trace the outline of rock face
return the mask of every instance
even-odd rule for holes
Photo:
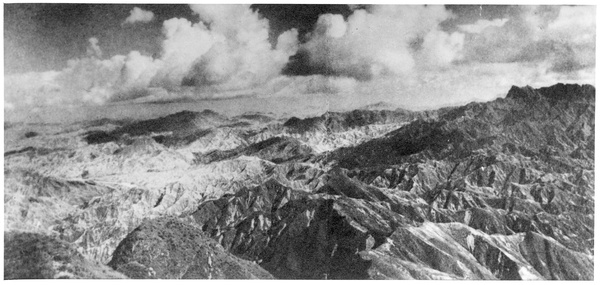
[[[65,245],[92,261],[106,264],[130,278],[420,279],[593,280],[594,206],[595,87],[560,84],[546,88],[512,87],[506,98],[425,112],[370,108],[342,113],[329,112],[319,117],[282,119],[262,114],[246,114],[229,118],[211,111],[183,112],[160,118],[138,122],[103,120],[67,126],[34,126],[11,124],[5,131],[10,139],[5,152],[5,230],[43,233],[46,239]],[[55,277],[58,273],[43,269],[11,275],[19,278],[30,276]],[[20,259],[43,252],[48,256],[63,256],[61,252],[36,249]],[[4,246],[7,252],[17,245],[12,241]],[[35,130],[37,136],[22,135]],[[8,257],[21,254],[15,250]]]
[[[152,278],[165,279],[271,279],[272,277],[268,272],[256,264],[236,257],[227,252],[215,241],[202,235],[200,229],[172,218],[163,218],[145,222],[123,239],[113,254],[113,259],[107,264],[131,278],[140,279]]]
[[[126,276],[96,261],[90,261],[86,259],[73,248],[70,244],[44,235],[33,233],[4,233],[4,279],[69,279],[73,278],[78,279],[107,279],[126,278]]]

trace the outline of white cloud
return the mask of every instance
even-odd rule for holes
[[[352,77],[362,80],[368,80],[381,76],[402,75],[412,72],[415,66],[422,64],[417,57],[425,58],[430,63],[437,65],[448,64],[456,58],[462,48],[463,36],[459,33],[449,34],[438,27],[441,22],[453,16],[442,6],[385,6],[377,5],[354,11],[345,22],[341,15],[324,14],[320,16],[308,41],[300,48],[309,55],[310,63],[318,73],[332,74]],[[415,48],[414,43],[423,42],[423,46]]]
[[[210,50],[216,42],[225,40],[223,36],[212,34],[203,23],[193,23],[185,19],[174,18],[163,22],[163,33],[165,37],[162,44],[161,60],[163,64],[160,68],[157,75],[153,80],[154,85],[161,86],[167,88],[174,88],[181,85],[183,78],[188,74],[195,62]]]
[[[193,67],[184,79],[193,85],[220,85],[220,89],[236,89],[251,88],[264,83],[269,79],[278,75],[288,62],[290,56],[295,53],[297,42],[297,31],[291,30],[281,35],[278,40],[282,40],[274,50],[268,40],[269,34],[269,26],[268,21],[250,9],[249,5],[191,5],[192,9],[201,19],[209,25],[211,33],[220,37],[201,59],[194,62]]]
[[[342,15],[337,14],[335,15],[331,14],[327,14],[319,17],[318,19],[314,33],[322,35],[326,37],[337,38],[343,37],[346,32],[347,26]]]
[[[138,7],[134,7],[130,12],[130,14],[125,20],[122,24],[132,24],[138,22],[147,23],[153,20],[154,18],[154,14],[153,12],[144,10]]]

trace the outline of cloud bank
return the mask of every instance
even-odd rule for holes
[[[63,70],[5,76],[5,105],[9,108],[33,106],[95,104],[140,98],[150,100],[172,99],[180,97],[207,98],[235,96],[306,96],[311,94],[342,97],[355,102],[388,101],[410,106],[462,103],[475,99],[485,100],[506,92],[511,85],[549,85],[558,82],[594,83],[595,65],[595,7],[515,6],[499,19],[474,19],[469,22],[448,27],[445,23],[458,17],[442,6],[359,6],[347,17],[335,14],[322,14],[307,35],[299,35],[295,28],[279,34],[274,44],[269,41],[270,22],[247,5],[190,5],[197,20],[174,18],[163,22],[161,52],[153,57],[138,50],[104,59],[101,39],[90,37],[85,57],[70,60]],[[152,21],[153,13],[135,7],[125,22]]]

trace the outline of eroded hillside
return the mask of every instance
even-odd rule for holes
[[[135,278],[234,278],[369,279],[593,279],[594,201],[595,87],[560,84],[546,88],[512,87],[505,99],[425,112],[365,109],[342,113],[329,112],[315,118],[277,118],[269,114],[249,113],[230,118],[209,110],[201,112],[186,111],[146,121],[99,120],[68,125],[5,124],[5,230],[13,240],[44,240],[45,244],[58,244],[78,254],[77,264],[104,263],[116,271],[102,274]],[[28,260],[22,254],[5,260],[5,273]],[[106,275],[86,273],[81,276],[101,277]],[[40,274],[31,276],[53,277],[56,273]],[[13,243],[5,243],[6,253]]]

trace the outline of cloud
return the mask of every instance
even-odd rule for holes
[[[531,6],[510,7],[508,15],[502,18],[483,21],[475,20],[471,23],[442,29],[439,24],[454,16],[440,8],[412,7],[406,11],[375,9],[369,7],[357,9],[346,20],[340,15],[325,14],[321,16],[305,43],[300,46],[299,54],[308,57],[310,75],[296,76],[291,79],[280,79],[273,85],[274,95],[292,97],[296,94],[321,94],[337,100],[336,105],[345,105],[355,107],[379,101],[385,101],[414,108],[429,108],[466,103],[474,100],[483,101],[505,95],[512,85],[541,87],[552,85],[558,82],[595,84],[595,10],[589,7]],[[429,21],[422,23],[410,16],[421,17]],[[404,19],[402,24],[393,23],[399,20]]]
[[[298,32],[294,29],[286,32],[279,36],[276,48],[272,48],[268,40],[269,34],[269,26],[268,21],[250,9],[249,5],[191,5],[192,9],[200,18],[204,22],[208,24],[212,33],[220,36],[210,49],[200,58],[194,61],[193,66],[189,73],[185,76],[184,81],[185,85],[220,85],[220,88],[229,90],[255,87],[278,75],[288,62],[290,56],[296,52]]]
[[[155,78],[153,78],[152,85],[172,89],[181,85],[183,78],[187,75],[194,64],[194,62],[208,52],[217,41],[223,41],[222,36],[212,34],[202,22],[196,23],[192,23],[186,19],[175,18],[167,20],[163,24],[163,33],[165,37],[162,44],[162,50],[160,58],[162,63]]]
[[[94,37],[93,37],[88,40],[90,44],[87,48],[86,52],[88,56],[92,57],[96,57],[101,58],[102,56],[102,52],[99,46],[98,45],[98,39]]]
[[[336,94],[340,93],[349,94],[354,92],[358,83],[354,78],[346,77],[335,77],[320,75],[310,75],[308,76],[296,76],[292,77],[284,76],[280,76],[268,82],[265,87],[259,89],[260,93],[264,97],[292,96],[299,94]]]
[[[465,39],[465,60],[479,62],[496,62],[500,63],[517,62],[525,62],[548,63],[548,72],[572,72],[595,65],[595,8],[591,6],[570,7],[566,6],[518,6],[512,8],[509,19],[503,26],[489,26],[475,34],[468,34]]]
[[[69,60],[66,68],[60,71],[54,71],[7,76],[5,80],[6,90],[6,96],[5,101],[15,104],[31,106],[83,104],[101,104],[105,102],[144,96],[150,80],[156,73],[159,63],[148,56],[144,56],[136,51],[132,51],[126,56],[118,55],[108,59],[100,59],[96,55],[79,59]],[[96,41],[89,41],[97,48],[96,53],[101,53]]]
[[[512,85],[523,86],[529,85],[537,88],[554,85],[558,82],[584,84],[594,84],[594,69],[585,69],[578,71],[574,74],[565,74],[553,72],[547,72],[549,66],[535,63],[514,63],[490,63],[453,65],[450,70],[434,69],[401,77],[385,78],[378,78],[368,81],[358,81],[352,92],[348,94],[338,102],[346,104],[352,103],[354,108],[376,102],[384,101],[400,106],[405,106],[416,109],[433,109],[445,106],[454,106],[468,103],[474,101],[486,101],[505,96]]]
[[[59,72],[49,71],[47,72],[32,72],[20,74],[6,75],[4,79],[5,84],[4,95],[4,100],[5,106],[8,105],[13,109],[18,107],[29,106],[34,106],[53,105],[58,102],[60,87],[54,81]],[[57,94],[56,96],[52,96],[51,94]]]
[[[595,40],[595,20],[596,18],[595,7],[591,6],[577,6],[575,7],[566,6],[561,7],[557,18],[548,25],[548,33],[550,37],[559,38],[565,38],[576,44],[586,44]]]
[[[460,59],[462,55],[461,53],[463,48],[465,35],[459,32],[455,32],[451,34],[438,30],[433,30],[424,36],[421,50],[419,52],[421,64],[433,66],[447,66],[455,60]]]
[[[5,76],[5,105],[13,109],[55,105],[100,104],[122,100],[151,101],[171,101],[180,98],[218,98],[244,96],[301,98],[310,97],[336,98],[336,106],[358,106],[380,101],[425,108],[488,99],[504,94],[513,85],[551,86],[557,82],[595,83],[595,7],[527,6],[510,7],[507,14],[498,19],[463,21],[461,25],[448,25],[455,16],[442,6],[357,6],[348,17],[332,14],[321,14],[310,33],[301,37],[295,28],[281,33],[273,44],[269,40],[270,23],[247,5],[191,5],[196,20],[173,18],[163,22],[161,53],[151,57],[140,50],[108,58],[102,51],[102,39],[89,38],[85,57],[70,60],[63,70]]]
[[[427,64],[440,65],[448,64],[457,58],[462,48],[463,36],[458,32],[450,34],[440,29],[439,23],[452,17],[452,13],[441,6],[385,6],[377,5],[356,10],[345,20],[341,15],[325,14],[320,16],[307,42],[300,47],[301,52],[307,54],[313,73],[352,77],[362,81],[382,76],[402,75],[412,72],[415,67],[422,64],[418,59],[426,59]]]
[[[199,18],[199,22],[193,23],[185,19],[174,18],[164,22],[163,27],[164,38],[160,60],[155,62],[159,65],[156,74],[150,83],[150,87],[161,87],[170,90],[175,90],[182,86],[211,87],[215,90],[237,90],[255,87],[278,75],[288,62],[290,56],[296,53],[298,42],[298,32],[294,29],[285,32],[280,35],[274,49],[268,40],[269,28],[268,21],[250,9],[249,5],[191,5],[191,8]]]
[[[46,76],[33,73],[21,78],[16,77],[6,81],[10,91],[16,94],[29,94],[25,96],[8,96],[6,101],[13,105],[56,104],[101,104],[106,102],[132,99],[144,96],[182,92],[193,93],[185,90],[195,87],[197,96],[204,96],[201,92],[207,90],[220,97],[219,92],[236,93],[235,91],[255,88],[278,76],[298,47],[298,32],[294,28],[279,35],[274,49],[269,41],[269,22],[250,9],[249,5],[191,5],[192,10],[199,18],[197,22],[192,22],[186,19],[176,18],[166,20],[163,25],[162,51],[156,59],[137,51],[132,51],[126,55],[117,55],[107,59],[102,59],[102,52],[98,38],[90,38],[87,50],[87,57],[70,60],[64,70],[50,72],[43,81],[35,80],[35,76]],[[145,14],[134,8],[129,17],[138,21],[150,18],[137,17]],[[50,100],[20,100],[35,97],[54,98]],[[157,91],[162,88],[165,92]]]
[[[135,7],[130,11],[130,15],[124,20],[123,24],[132,24],[138,22],[147,23],[153,20],[154,18],[154,13],[150,11],[147,11],[137,7]]]
[[[484,30],[489,27],[501,27],[510,19],[506,18],[501,18],[503,19],[499,19],[489,20],[481,19],[471,24],[460,25],[458,26],[459,30],[469,33],[473,33],[476,34],[480,33]]]

